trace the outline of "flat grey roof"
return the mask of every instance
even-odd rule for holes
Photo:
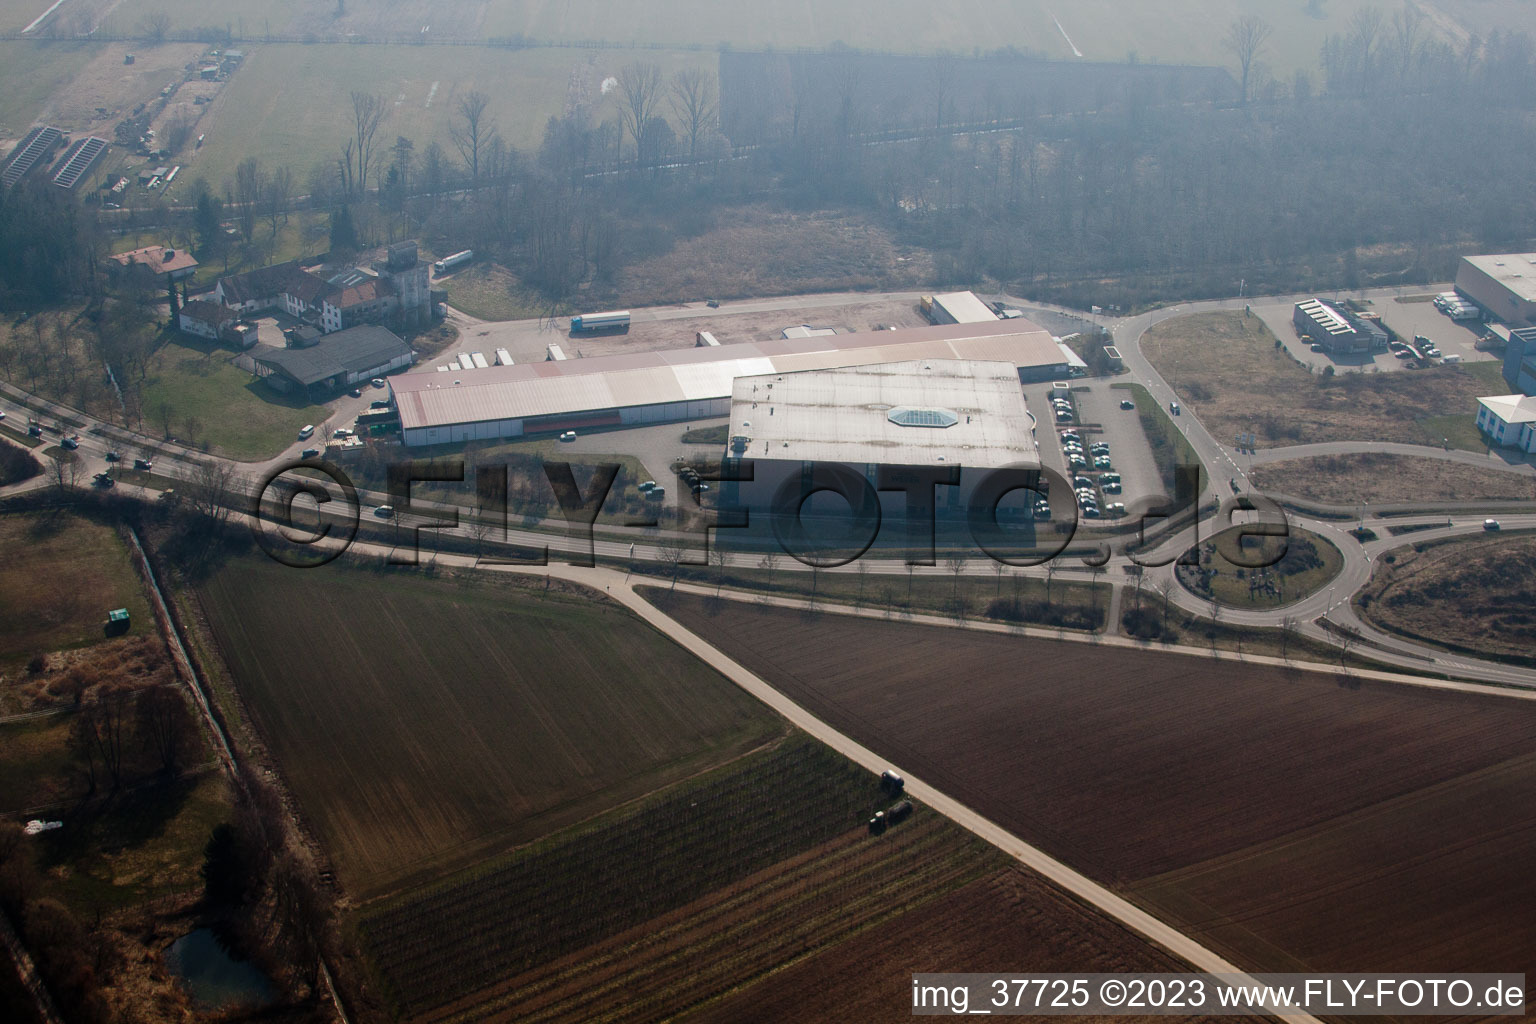
[[[432,369],[390,378],[403,429],[564,414],[670,403],[709,401],[730,397],[736,377],[917,359],[976,359],[1006,361],[1016,368],[1060,366],[1065,360],[1050,334],[1029,320],[1022,319],[792,339],[774,339],[746,344],[694,347],[559,361],[545,361],[439,373]]]
[[[870,365],[740,377],[733,386],[730,436],[751,439],[742,455],[746,458],[913,466],[954,465],[990,468],[1018,464],[1039,465],[1039,453],[1015,364],[1002,361],[921,359]]]
[[[1466,262],[1498,281],[1521,299],[1528,302],[1536,302],[1536,253],[1496,254],[1468,256],[1462,257]]]

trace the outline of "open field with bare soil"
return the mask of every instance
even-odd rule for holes
[[[651,1019],[688,1007],[796,956],[995,869],[1001,861],[993,850],[925,810],[876,839],[863,826],[868,816],[894,799],[883,796],[873,775],[806,737],[796,735],[785,743],[666,790],[601,821],[547,838],[502,860],[366,913],[361,930],[395,1007],[407,1014],[447,1020],[472,1008],[476,1018],[493,1009],[515,1010],[519,1020]]]
[[[1501,499],[1530,499],[1536,496],[1536,476],[1451,462],[1380,453],[1311,457],[1257,466],[1249,478],[1260,492],[1289,495],[1329,504],[1348,505]]]
[[[1536,953],[1536,922],[1520,908],[1536,897],[1536,879],[1503,869],[1486,881],[1478,873],[1494,855],[1516,864],[1536,854],[1536,807],[1486,779],[1528,779],[1536,748],[1536,708],[1524,701],[1447,693],[1288,668],[1210,662],[1190,655],[1115,649],[824,615],[819,618],[735,603],[716,615],[707,601],[681,597],[667,604],[670,614],[834,726],[1083,872],[1122,890],[1257,969],[1407,969],[1411,964],[1521,962]],[[1354,865],[1347,878],[1272,869],[1258,855],[1290,844],[1327,863]],[[1176,872],[1224,871],[1221,885],[1182,888]],[[1252,914],[1258,895],[1268,917]]]
[[[783,723],[732,685],[599,595],[528,589],[536,583],[441,581],[406,573],[382,575],[335,566],[305,573],[256,557],[229,563],[199,588],[203,608],[237,687],[309,818],[337,862],[341,877],[358,897],[375,896],[411,880],[423,881],[596,814],[733,758],[783,733]]]
[[[1219,310],[1167,320],[1149,329],[1142,340],[1143,351],[1217,439],[1229,439],[1241,432],[1256,431],[1258,447],[1334,441],[1381,441],[1438,445],[1448,436],[1453,446],[1480,451],[1474,424],[1477,396],[1502,392],[1497,362],[1379,374],[1342,373],[1333,378],[1314,376],[1275,346],[1275,337],[1259,318]]]
[[[1536,535],[1520,534],[1505,536],[1487,536],[1398,550],[1377,562],[1373,576],[1357,602],[1362,613],[1378,627],[1452,649],[1531,663],[1536,657]]]
[[[1168,972],[1188,969],[1182,962],[1116,923],[1092,911],[1028,871],[1013,866],[992,873],[825,952],[815,955],[684,1018],[688,1021],[739,1024],[793,1020],[801,1024],[839,1024],[846,1021],[893,1022],[911,1019],[910,974],[994,970],[1014,972]],[[1166,1017],[1165,1021],[1207,1019]]]
[[[625,266],[610,292],[614,305],[623,306],[817,292],[881,289],[900,290],[920,287],[933,280],[932,256],[921,250],[898,245],[889,231],[858,213],[811,211],[774,211],[755,206],[731,211],[653,255]],[[674,232],[673,225],[657,225],[658,232]]]

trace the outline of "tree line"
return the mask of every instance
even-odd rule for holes
[[[300,203],[335,213],[339,246],[422,236],[439,252],[470,248],[507,266],[555,312],[576,301],[643,301],[620,290],[620,273],[725,222],[743,202],[854,212],[935,257],[936,284],[985,284],[1077,305],[1136,305],[1179,298],[1446,279],[1463,251],[1523,244],[1534,202],[1524,184],[1530,142],[1513,130],[1536,104],[1536,53],[1528,35],[1505,31],[1455,44],[1433,36],[1411,2],[1388,14],[1366,7],[1323,46],[1317,68],[1278,78],[1267,66],[1270,27],[1255,16],[1235,20],[1223,36],[1233,75],[1225,93],[1209,77],[1114,75],[1064,96],[1040,63],[1021,58],[979,69],[954,57],[900,58],[911,82],[902,107],[870,98],[879,58],[829,53],[806,65],[830,70],[774,91],[760,131],[749,144],[721,132],[721,107],[740,103],[715,75],[694,68],[668,78],[652,62],[632,61],[615,78],[616,112],[601,120],[586,101],[549,120],[538,146],[520,150],[502,136],[485,93],[469,92],[451,105],[446,145],[389,134],[390,104],[378,94],[352,93],[350,129],[333,156],[302,173],[247,159],[222,190],[194,182],[191,209],[160,211],[171,229],[209,254],[234,243],[221,226],[231,217],[240,241],[273,245],[286,212]],[[11,292],[84,287],[89,280],[90,215],[25,188],[0,207],[0,240],[54,221],[73,229],[51,234],[42,252],[26,258],[0,243]]]

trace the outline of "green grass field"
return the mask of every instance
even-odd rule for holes
[[[446,280],[443,284],[447,291],[449,304],[470,315],[484,320],[497,321],[532,318],[547,312],[548,302],[541,303],[536,296],[524,289],[508,271],[493,264],[481,263],[462,270]]]
[[[51,96],[68,84],[81,65],[101,51],[101,44],[77,42],[34,42],[27,40],[0,40],[0,137],[19,141],[36,119],[43,115]]]
[[[121,540],[111,528],[66,514],[55,517],[16,514],[0,517],[0,550],[5,552],[5,569],[0,574],[0,675],[26,662],[34,654],[84,646],[102,639],[106,613],[113,608],[128,607],[134,633],[153,632],[153,621],[136,572]]]
[[[384,4],[374,0],[353,0],[339,16],[335,5],[276,0],[257,9],[229,0],[125,0],[111,8],[102,25],[102,32],[138,32],[148,13],[166,12],[177,27],[226,27],[248,43],[270,34],[338,38],[402,38],[430,25],[432,35],[448,38],[506,38],[519,35],[541,43],[605,42],[622,47],[820,47],[838,43],[864,49],[904,52],[946,51],[967,55],[1012,46],[1064,59],[1073,57],[1074,46],[1088,60],[1121,60],[1134,51],[1140,59],[1187,63],[1223,63],[1231,59],[1219,42],[1227,23],[1243,14],[1259,14],[1275,27],[1264,58],[1283,77],[1300,68],[1316,71],[1318,50],[1327,34],[1345,32],[1354,12],[1371,4],[1366,0],[1332,0],[1319,6],[1320,17],[1309,16],[1304,3],[1277,5],[1255,0],[1173,0],[1153,6],[1129,0],[1084,0],[1069,6],[1041,0],[957,0],[940,8],[910,0],[840,0],[836,4],[717,2],[706,0],[570,0],[555,5],[544,0],[482,0],[453,3],[436,0]],[[1454,0],[1451,11],[1485,36],[1491,23],[1530,23],[1530,13],[1512,0]],[[23,26],[48,5],[46,0],[0,1],[0,22]]]
[[[169,433],[186,441],[209,444],[221,453],[235,459],[258,460],[275,455],[293,441],[302,425],[320,423],[330,414],[325,407],[280,395],[229,362],[232,354],[224,348],[206,347],[197,339],[179,337],[166,343],[153,357],[143,391],[145,431],[152,434],[164,427],[162,408],[169,410]],[[187,429],[191,419],[197,429]]]
[[[511,582],[438,581],[410,573],[387,576],[337,567],[300,572],[256,557],[227,565],[200,588],[201,599],[230,672],[302,804],[356,896],[367,899],[409,882],[420,882],[574,823],[734,757],[782,733],[783,722],[628,613],[587,595],[525,589]]]
[[[637,58],[659,64],[667,75],[685,66],[715,67],[713,53],[569,49],[510,50],[486,47],[416,47],[408,46],[264,44],[250,47],[245,66],[233,76],[198,129],[208,135],[204,146],[182,173],[203,177],[220,189],[244,157],[256,154],[269,166],[287,165],[303,180],[315,162],[334,162],[343,138],[351,131],[351,90],[383,94],[392,107],[379,132],[380,150],[402,135],[413,140],[418,158],[436,140],[455,166],[460,160],[448,134],[457,99],[476,89],[492,97],[488,111],[502,136],[516,147],[537,147],[549,117],[562,114],[573,74],[589,84],[594,120],[617,116],[616,100],[600,95],[600,81]]]

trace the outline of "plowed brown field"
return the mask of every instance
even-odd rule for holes
[[[690,1017],[688,1021],[740,1024],[792,1021],[802,1024],[911,1020],[911,975],[920,972],[1167,972],[1187,970],[1188,966],[1107,918],[1083,906],[1036,875],[1015,867],[991,874],[821,954],[770,977]],[[1076,1017],[1085,1024],[1107,1018]],[[1168,1022],[1201,1018],[1159,1017]]]
[[[809,621],[796,612],[730,602],[715,614],[706,600],[677,596],[664,605],[670,614],[837,728],[1080,870],[1116,887],[1255,970],[1528,970],[1536,957],[1536,874],[1525,869],[1536,857],[1536,708],[1530,702],[1347,679],[1332,674],[1215,662],[1197,657],[992,635],[832,615]]]

